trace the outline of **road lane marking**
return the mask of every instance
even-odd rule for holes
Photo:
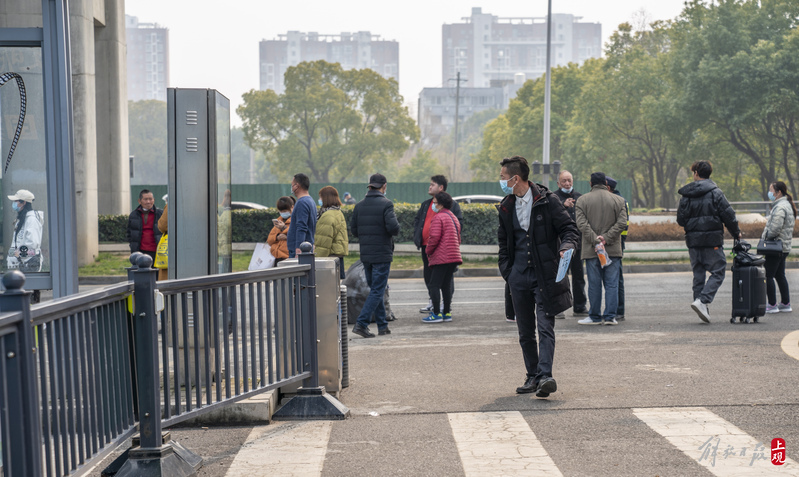
[[[321,475],[332,426],[330,421],[272,423],[268,426],[258,426],[253,429],[228,470],[225,476],[266,476],[275,475],[295,477],[308,477]]]
[[[761,442],[705,408],[663,408],[633,409],[633,413],[651,428],[664,437],[673,445],[704,467],[713,474],[720,477],[755,475],[761,476],[778,475],[799,476],[799,465],[793,460],[786,458],[784,465],[776,466],[771,463],[771,438],[783,436],[771,436],[767,442]]]
[[[515,476],[563,476],[560,472],[519,411],[509,412],[455,413],[448,414],[448,418],[462,463],[464,473],[467,477],[492,475]]]
[[[793,358],[799,360],[799,329],[798,331],[794,331],[786,335],[783,339],[781,343],[781,347],[784,352]]]

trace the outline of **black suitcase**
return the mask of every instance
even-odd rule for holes
[[[733,298],[731,323],[735,323],[737,316],[741,322],[749,323],[751,321],[757,322],[759,317],[765,316],[767,299],[766,294],[766,275],[763,265],[749,266],[741,266],[734,264],[732,269],[733,275],[733,290],[732,294]]]

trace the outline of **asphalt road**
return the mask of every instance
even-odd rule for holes
[[[556,320],[557,345],[553,370],[559,390],[546,400],[514,393],[525,377],[515,324],[504,322],[503,281],[497,278],[458,278],[452,323],[423,324],[418,309],[428,301],[422,280],[391,280],[392,307],[399,320],[390,324],[392,335],[366,340],[350,333],[350,385],[339,398],[353,412],[349,420],[332,422],[287,422],[255,427],[172,429],[173,438],[205,459],[199,476],[248,475],[317,475],[332,476],[419,475],[442,476],[479,475],[610,475],[614,476],[713,475],[799,475],[796,461],[778,467],[770,464],[772,438],[785,439],[788,459],[799,460],[799,362],[780,347],[785,337],[799,328],[799,312],[768,315],[757,324],[730,324],[731,273],[710,308],[712,324],[703,324],[691,309],[690,273],[626,275],[627,320],[616,326],[579,326],[569,311],[565,320]],[[799,294],[799,270],[788,271],[791,290]],[[799,347],[799,336],[786,340]]]

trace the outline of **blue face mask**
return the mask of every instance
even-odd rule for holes
[[[572,187],[568,189],[562,188],[561,187],[561,191],[567,194],[571,193],[573,189],[573,187]]]
[[[439,212],[440,208],[439,210],[434,202],[432,205],[432,211],[435,213]]]
[[[321,198],[319,198],[318,201],[318,205],[321,206],[323,205],[323,202]]]
[[[500,186],[503,192],[507,195],[512,194],[513,192],[513,187],[509,187],[508,184],[509,179],[507,180],[500,180]]]
[[[775,199],[775,196],[773,192],[769,191],[768,192],[768,198],[772,201],[776,200]]]
[[[284,219],[286,219],[290,217],[291,216],[291,212],[280,212],[280,216]]]
[[[18,212],[21,210],[19,205],[18,202],[14,201],[13,203],[12,201],[12,207],[14,211]]]

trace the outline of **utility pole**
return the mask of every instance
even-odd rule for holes
[[[551,84],[551,74],[550,70],[551,60],[551,35],[552,3],[550,0],[548,2],[547,27],[547,42],[546,61],[545,94],[543,136],[543,155],[544,173],[542,179],[542,184],[549,188],[549,173],[550,151],[550,106]]]
[[[459,118],[459,95],[460,85],[461,81],[465,82],[469,80],[460,78],[460,71],[458,71],[455,79],[456,83],[455,119],[454,132],[454,138],[453,161],[450,180],[455,180],[455,173],[457,165],[458,134]],[[450,79],[451,82],[454,79]]]

